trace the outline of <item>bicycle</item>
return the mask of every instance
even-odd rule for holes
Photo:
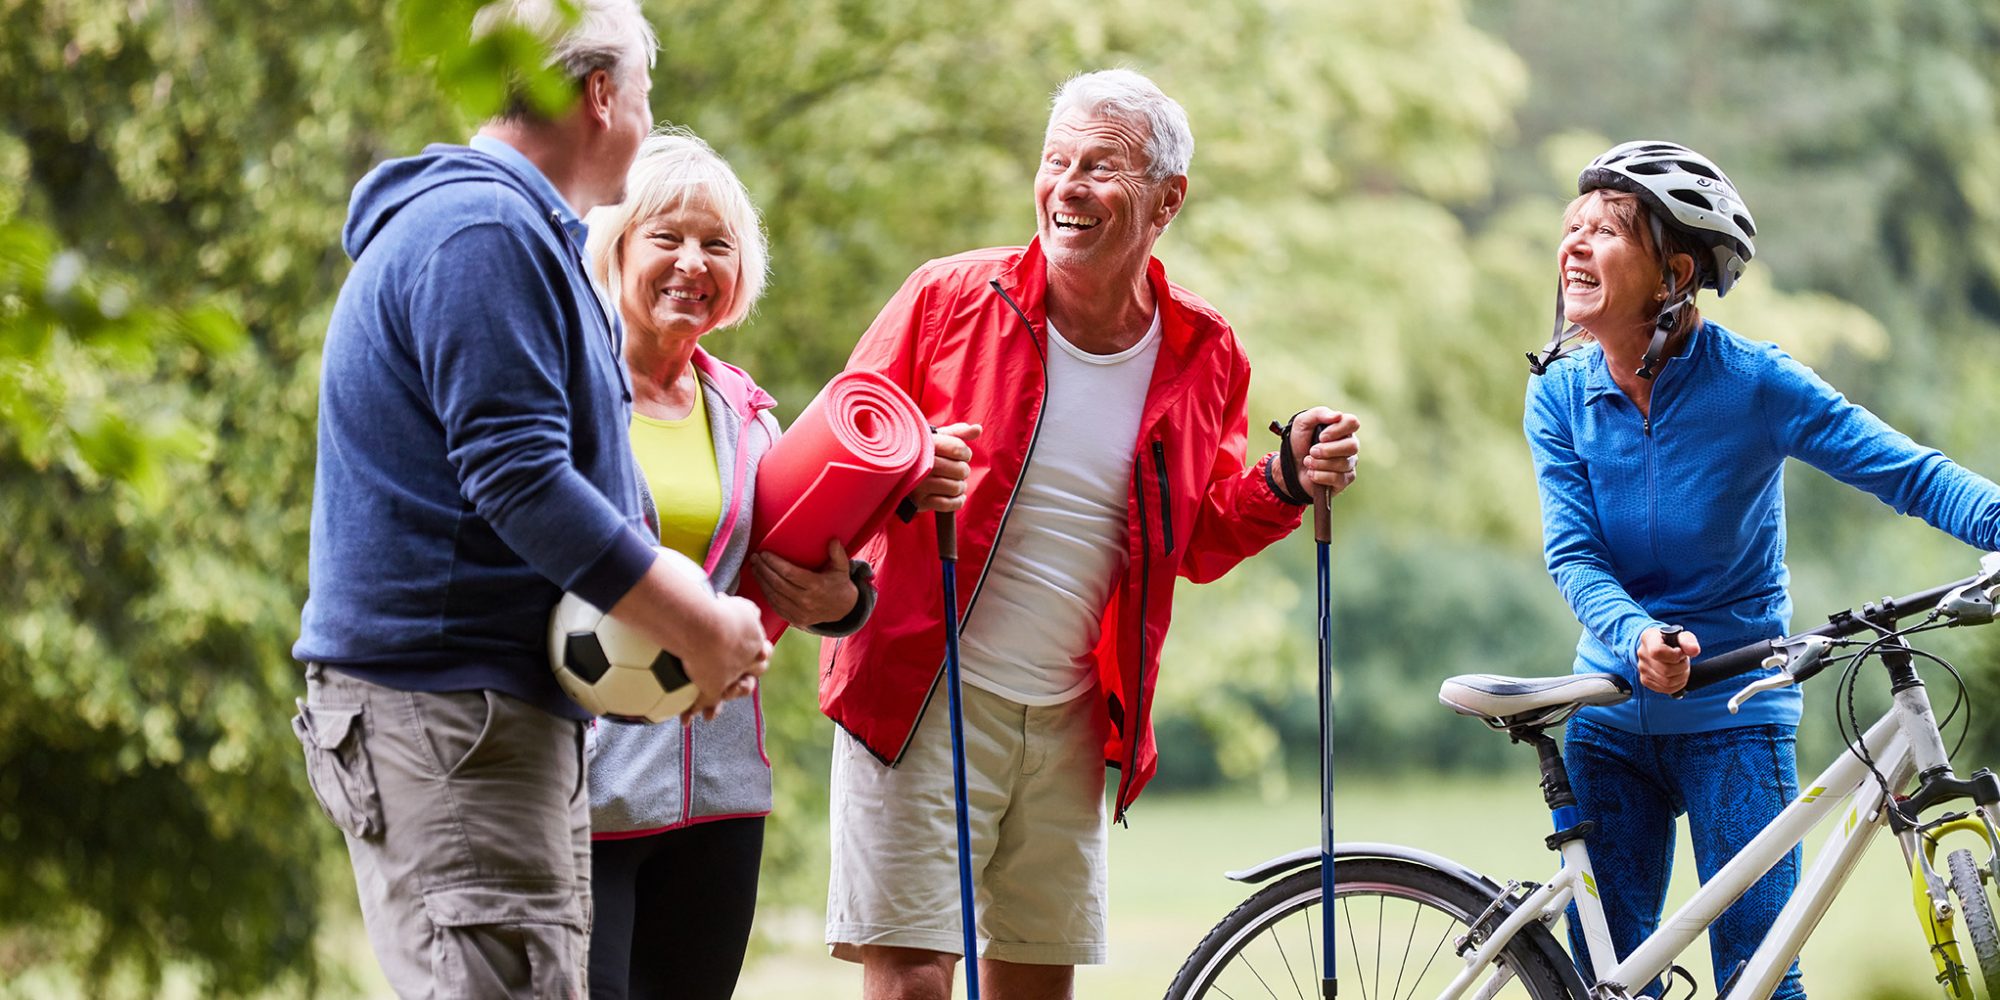
[[[2000,777],[1983,767],[1964,780],[1955,774],[1915,659],[1952,666],[1906,641],[1935,629],[1989,624],[2000,599],[2000,551],[1983,557],[1978,574],[1950,584],[1836,613],[1818,628],[1716,655],[1693,666],[1688,688],[1708,686],[1765,666],[1777,672],[1748,682],[1730,702],[1731,712],[1761,693],[1801,683],[1840,663],[1849,712],[1860,667],[1872,659],[1884,666],[1893,702],[1850,746],[1737,855],[1621,962],[1611,946],[1587,846],[1592,824],[1581,820],[1556,741],[1547,732],[1585,707],[1620,703],[1632,695],[1627,681],[1610,673],[1527,679],[1467,674],[1443,682],[1441,703],[1537,750],[1542,794],[1555,823],[1544,845],[1561,856],[1561,869],[1545,882],[1498,882],[1436,854],[1391,844],[1338,843],[1332,851],[1338,944],[1324,945],[1320,849],[1295,851],[1226,877],[1262,887],[1222,919],[1189,956],[1169,988],[1167,1000],[1333,997],[1332,985],[1320,990],[1321,949],[1335,949],[1342,976],[1360,983],[1363,998],[1529,997],[1533,1000],[1625,1000],[1656,978],[1673,973],[1693,982],[1673,961],[1737,898],[1827,818],[1844,813],[1757,950],[1725,981],[1721,1000],[1769,997],[1877,831],[1893,831],[1912,875],[1913,898],[1948,1000],[2000,996],[2000,935],[1991,888],[2000,877]],[[1573,960],[1551,928],[1573,902],[1588,953]],[[1935,863],[1941,840],[1955,834],[1982,839],[1984,860],[1968,846],[1948,851],[1944,872]]]

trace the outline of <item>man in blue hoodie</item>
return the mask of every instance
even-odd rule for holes
[[[631,396],[621,355],[622,329],[585,268],[583,213],[621,200],[626,172],[651,123],[649,72],[657,42],[633,0],[583,0],[579,17],[565,25],[547,0],[489,5],[478,28],[517,23],[549,41],[550,61],[576,84],[576,104],[551,120],[518,101],[464,147],[440,145],[378,167],[356,187],[342,240],[355,264],[336,302],[324,349],[307,605],[294,655],[306,664],[307,694],[294,721],[317,799],[345,835],[371,942],[389,982],[402,996],[582,996],[590,914],[588,798],[584,785],[582,711],[563,696],[548,668],[546,618],[563,590],[573,591],[680,654],[706,709],[749,690],[769,654],[754,607],[738,598],[719,599],[656,563],[626,432]]]

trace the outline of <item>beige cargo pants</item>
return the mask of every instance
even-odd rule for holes
[[[321,807],[346,838],[370,943],[391,986],[404,998],[586,997],[590,863],[588,796],[584,778],[582,726],[495,691],[428,693],[392,690],[315,664],[307,669],[307,693],[292,724],[305,752],[308,776]]]

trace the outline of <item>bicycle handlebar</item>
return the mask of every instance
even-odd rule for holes
[[[1709,657],[1692,665],[1685,691],[1691,691],[1718,683],[1758,668],[1783,645],[1810,636],[1841,638],[1880,626],[1891,626],[1902,619],[1934,609],[1949,593],[1965,586],[1986,581],[1986,574],[1979,574],[1902,597],[1863,605],[1858,612],[1852,609],[1835,614],[1826,624],[1780,639],[1766,640]]]

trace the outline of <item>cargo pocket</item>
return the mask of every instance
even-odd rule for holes
[[[291,725],[304,750],[308,778],[316,798],[328,819],[344,832],[364,840],[380,838],[384,828],[382,807],[370,760],[362,738],[362,706],[310,706],[301,698]]]
[[[583,900],[575,890],[553,889],[546,883],[532,887],[493,884],[455,887],[424,892],[423,905],[433,927],[430,958],[434,983],[443,997],[528,996],[553,999],[583,998],[587,950],[587,927]]]

